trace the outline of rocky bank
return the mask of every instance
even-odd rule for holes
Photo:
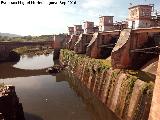
[[[0,85],[0,120],[25,120],[23,110],[22,104],[19,102],[19,98],[17,96],[15,91],[15,87],[11,85]]]

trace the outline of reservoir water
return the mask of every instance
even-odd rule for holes
[[[0,83],[10,84],[16,86],[16,92],[22,104],[26,120],[118,120],[118,118],[109,110],[92,95],[77,80],[70,79],[69,75],[65,71],[61,73],[55,75],[51,75],[45,72],[46,68],[52,66],[54,63],[52,54],[47,56],[43,55],[37,56],[21,56],[20,61],[16,63],[8,62],[10,63],[0,63]]]

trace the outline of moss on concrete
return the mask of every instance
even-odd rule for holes
[[[149,110],[151,101],[150,102],[152,96],[154,83],[152,81],[152,77],[151,77],[146,73],[139,71],[130,70],[118,69],[113,70],[111,66],[111,61],[107,60],[89,58],[88,56],[79,54],[75,54],[75,52],[64,49],[60,51],[60,59],[61,63],[66,64],[70,67],[74,74],[75,70],[76,71],[75,75],[80,76],[82,82],[87,86],[89,86],[88,89],[89,89],[98,97],[98,96],[102,96],[105,94],[105,98],[99,98],[105,104],[110,108],[111,103],[113,103],[113,98],[117,89],[116,88],[117,84],[120,84],[118,97],[118,101],[116,103],[116,109],[112,112],[114,112],[122,119],[128,119],[128,112],[130,104],[132,93],[133,95],[133,90],[135,90],[135,84],[137,80],[144,81],[145,84],[142,86],[140,86],[142,93],[141,99],[143,99],[143,103],[139,100],[137,104],[141,107],[137,107],[137,109],[134,114],[137,116],[138,114],[138,117],[134,117],[137,118],[135,119],[140,118],[139,115],[140,111],[143,115],[143,113],[148,113],[145,111]],[[103,79],[101,83],[101,79],[102,73],[105,73],[107,77]],[[125,76],[123,80],[118,77],[124,74]],[[102,85],[105,90],[100,90],[103,91],[104,92],[100,92],[99,93],[100,89]],[[144,106],[146,110],[141,110],[143,105]],[[79,70],[77,73],[77,71],[81,66],[81,74]],[[121,80],[123,81],[119,83],[115,80]],[[146,101],[147,105],[144,104]],[[98,94],[102,93],[102,95]],[[146,120],[146,119],[147,118],[143,119]],[[135,120],[134,118],[132,119]]]
[[[5,85],[4,83],[0,83],[0,89],[2,89],[6,86]]]
[[[110,68],[111,66],[111,61],[107,60],[89,58],[88,56],[80,54],[75,54],[75,52],[74,51],[70,51],[66,49],[62,49],[60,54],[61,54],[62,57],[63,55],[63,60],[66,61],[72,61],[72,63],[79,63],[83,62],[84,63],[88,61],[89,62],[88,66],[95,65],[95,64],[100,67],[101,70]]]
[[[135,70],[124,70],[126,73],[132,76],[134,76],[141,80],[145,82],[154,82],[156,76],[149,73],[143,72],[145,71]]]

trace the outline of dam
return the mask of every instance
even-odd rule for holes
[[[160,49],[160,15],[156,12],[156,16],[152,16],[154,5],[151,4],[147,5],[137,5],[129,7],[129,13],[127,21],[114,22],[114,16],[99,16],[99,26],[95,26],[93,21],[84,21],[84,30],[82,25],[75,24],[68,27],[68,33],[53,35],[49,41],[37,42],[30,41],[20,42],[0,42],[0,68],[2,68],[0,72],[0,118],[8,120],[75,120],[159,120],[160,116],[159,111],[160,101],[159,97]],[[47,46],[46,48],[52,47],[51,53],[47,51],[43,52],[36,48],[38,46],[42,47]],[[28,49],[28,53],[24,53],[18,54],[18,49],[21,50],[24,46]],[[54,73],[55,66],[64,67],[59,71]],[[35,47],[34,52],[28,48],[29,46]],[[12,57],[20,57],[12,62]],[[16,52],[12,50],[16,48]],[[51,72],[47,72],[49,69]]]

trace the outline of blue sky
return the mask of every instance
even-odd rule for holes
[[[130,3],[134,4],[132,5],[143,4],[154,3],[156,8],[160,10],[160,1],[158,0],[104,0],[76,0],[77,4],[76,5],[72,4],[67,4],[66,6],[62,5],[49,5],[47,4],[51,1],[57,2],[55,1],[60,2],[60,0],[39,0],[40,1],[44,2],[43,3],[42,5],[28,5],[26,4],[28,0],[21,0],[23,1],[25,5],[10,5],[10,0],[2,0],[7,2],[7,4],[6,5],[0,4],[0,13],[1,17],[0,22],[0,32],[11,33],[22,35],[35,35],[52,34],[56,34],[60,33],[67,32],[67,26],[72,26],[75,24],[81,24],[86,20],[90,21],[94,21],[97,26],[98,24],[98,20],[99,16],[106,15],[111,15],[115,16],[113,21],[119,21],[126,20],[126,19],[128,15],[128,8]],[[69,1],[67,0],[61,0],[62,1]],[[36,3],[38,0],[35,0]],[[13,0],[11,1],[15,1],[17,0]]]

